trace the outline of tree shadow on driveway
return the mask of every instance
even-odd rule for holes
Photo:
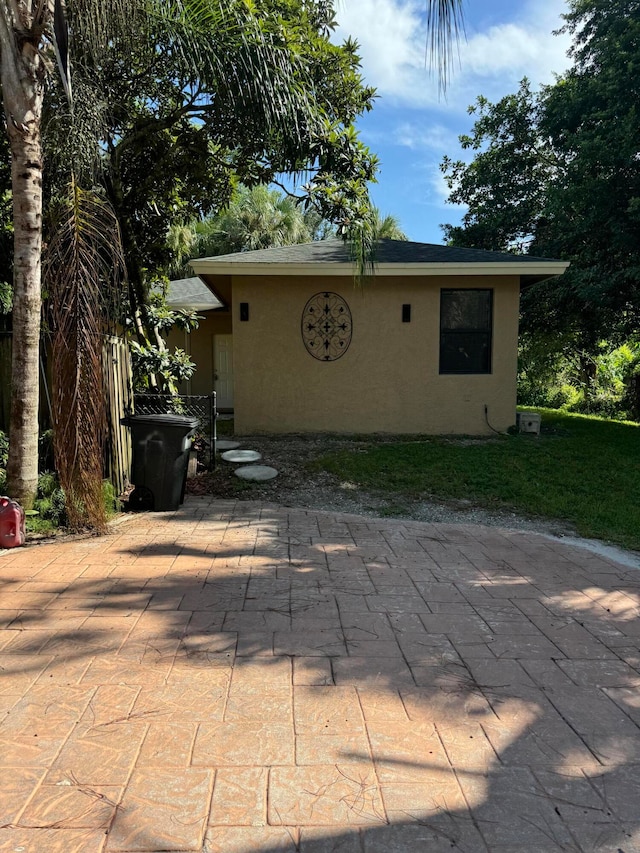
[[[36,807],[43,797],[49,805],[67,788],[112,786],[111,805],[83,820],[83,830],[107,837],[105,850],[303,851],[307,853],[465,850],[474,851],[638,850],[640,758],[639,633],[640,576],[601,557],[526,534],[467,527],[374,520],[276,508],[191,500],[176,515],[141,518],[111,538],[33,548],[1,560],[0,675],[5,704],[0,740],[23,749],[23,767],[44,771],[5,814],[0,841],[26,837],[29,844],[79,830],[73,805],[50,827]],[[158,782],[177,778],[173,801],[167,801]],[[36,754],[32,747],[34,733],[51,743]]]

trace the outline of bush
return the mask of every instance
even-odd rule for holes
[[[66,523],[65,500],[65,496],[64,492],[60,486],[57,475],[53,472],[45,472],[38,478],[38,485],[37,496],[33,507],[38,513],[41,519],[49,521],[56,527],[62,526]]]
[[[600,342],[594,355],[579,351],[562,341],[563,349],[554,350],[552,342],[523,334],[520,349],[518,383],[518,405],[549,408],[616,419],[637,418],[640,414],[640,383],[635,377],[640,371],[640,343],[630,342],[617,347],[606,341]]]
[[[103,480],[103,499],[107,517],[109,519],[120,510],[120,503],[113,484],[108,480]]]
[[[34,502],[33,509],[37,515],[31,515],[27,520],[29,530],[33,532],[47,533],[58,527],[63,527],[67,524],[65,492],[60,485],[57,474],[51,470],[44,470],[39,476],[36,497]],[[102,489],[107,518],[111,517],[120,510],[119,502],[113,486],[110,481],[104,480]],[[6,489],[6,470],[8,447],[8,440],[6,434],[0,430],[0,495],[4,494]],[[51,458],[51,444],[52,432],[48,430],[42,434],[39,441],[39,447],[41,464]]]

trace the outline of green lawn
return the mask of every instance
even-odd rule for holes
[[[358,452],[338,452],[324,456],[315,464],[364,488],[381,491],[392,497],[415,499],[467,499],[478,507],[509,510],[518,513],[565,521],[574,525],[580,535],[606,540],[640,550],[640,425],[537,409],[542,412],[542,434],[538,437],[526,435],[494,436],[485,440],[415,436],[361,445]]]

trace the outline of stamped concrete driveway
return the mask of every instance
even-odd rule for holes
[[[533,534],[483,528],[368,519],[263,505],[191,498],[179,512],[138,516],[118,526],[111,534],[0,553],[0,850],[24,853],[106,853],[144,851],[404,853],[450,851],[640,851],[640,571]]]

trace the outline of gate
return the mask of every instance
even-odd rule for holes
[[[212,391],[211,395],[182,395],[160,394],[149,392],[142,392],[134,394],[134,408],[136,414],[171,414],[184,415],[198,418],[199,424],[197,430],[194,444],[198,454],[198,459],[211,472],[215,467],[216,419],[217,418],[216,393]]]

